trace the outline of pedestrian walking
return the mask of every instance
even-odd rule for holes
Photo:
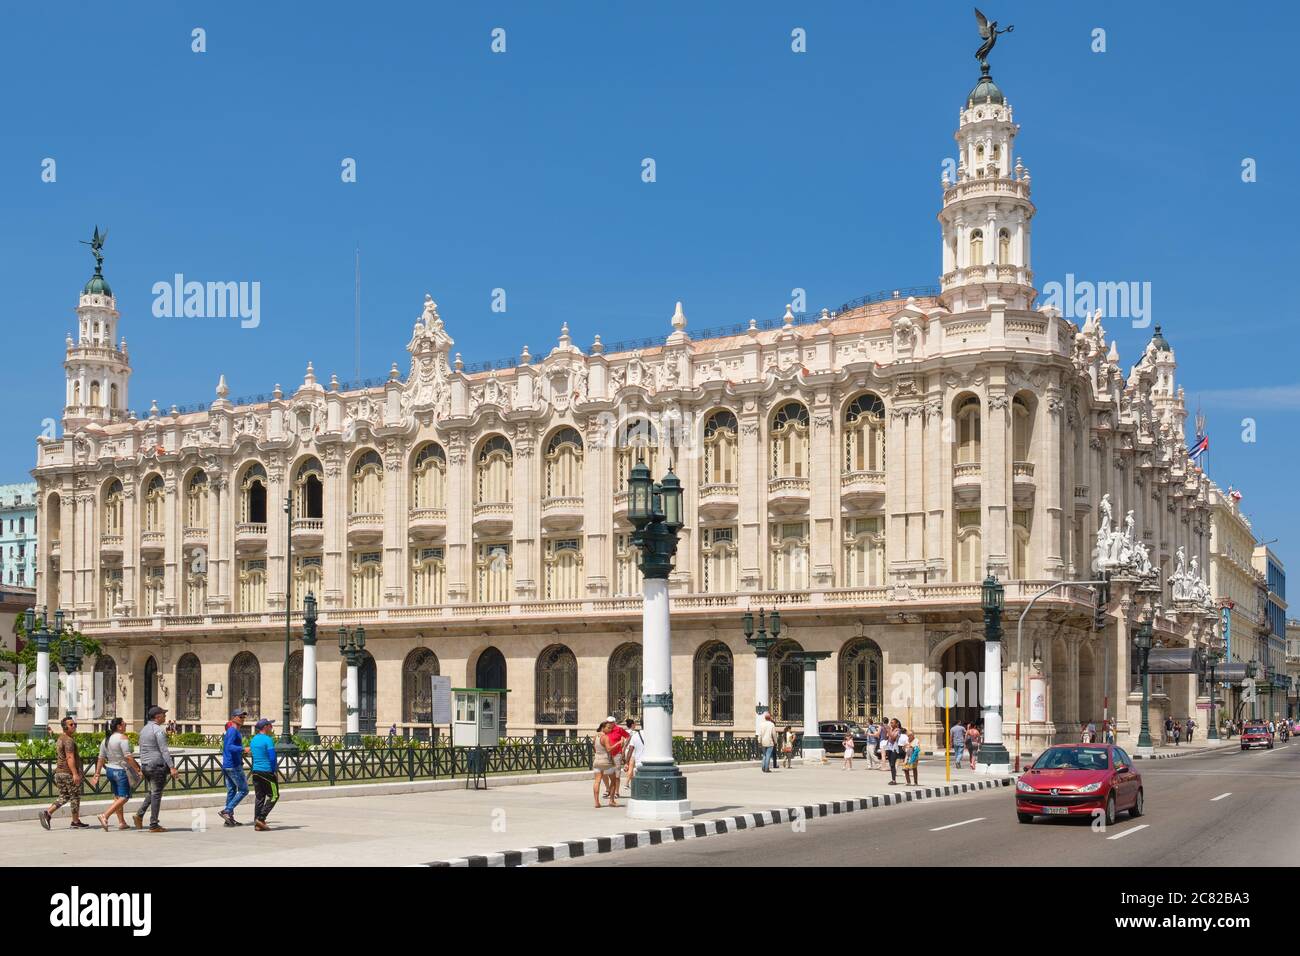
[[[1167,717],[1164,724],[1165,736],[1165,741],[1167,744],[1173,742],[1173,731],[1174,723],[1171,717]]]
[[[248,785],[244,770],[244,758],[249,749],[243,742],[242,729],[247,713],[244,709],[237,709],[230,717],[223,735],[223,755],[222,772],[228,796],[223,810],[218,813],[227,827],[242,826],[234,817],[234,810],[248,794]]]
[[[851,731],[847,731],[843,738],[843,755],[842,770],[851,770],[854,757],[855,743]]]
[[[613,772],[607,776],[606,784],[611,799],[616,798],[621,788],[621,781],[622,769],[626,761],[625,745],[629,735],[625,729],[619,725],[616,719],[611,715],[606,718],[609,728],[608,735],[610,746],[610,752],[613,763]]]
[[[89,825],[81,821],[79,812],[83,780],[83,769],[75,738],[76,724],[74,718],[66,717],[61,720],[62,732],[58,738],[54,780],[59,795],[50,806],[40,812],[39,821],[44,829],[49,830],[52,816],[65,804],[69,805],[72,817],[70,829],[89,829]]]
[[[1182,733],[1182,727],[1181,722],[1174,721],[1172,731],[1173,735],[1173,739],[1175,746],[1179,746],[1181,741]]]
[[[1081,723],[1080,742],[1083,744],[1088,744],[1092,742],[1090,736],[1087,722]]]
[[[395,723],[390,726],[388,733],[388,737],[390,741],[394,740],[397,735],[397,728]]]
[[[255,811],[254,828],[258,831],[270,830],[266,820],[278,800],[277,754],[275,748],[273,719],[260,718],[255,725],[255,733],[251,741],[252,773],[255,792]]]
[[[796,734],[792,725],[787,725],[782,735],[781,746],[783,765],[785,769],[791,769],[792,756],[796,741]]]
[[[904,768],[905,782],[909,784],[919,784],[919,761],[921,753],[920,739],[914,735],[909,738],[909,745],[904,762]]]
[[[604,779],[613,769],[613,761],[609,749],[609,742],[607,732],[609,728],[609,721],[605,720],[600,723],[593,738],[593,797],[596,809],[602,808],[601,797],[602,787],[606,789]],[[616,802],[611,798],[610,805],[617,806]]]
[[[1190,744],[1193,738],[1193,734],[1195,727],[1195,722],[1193,718],[1189,716],[1185,725],[1185,739]]]
[[[960,765],[962,754],[964,753],[966,732],[965,726],[958,720],[950,727],[950,746],[951,762],[954,768]]]
[[[910,779],[907,775],[906,770],[906,762],[909,755],[912,741],[907,729],[900,724],[898,728],[898,732],[895,743],[895,749],[896,763],[903,765],[905,772],[905,782]],[[896,782],[896,777],[890,782],[892,783]]]
[[[971,770],[976,770],[976,758],[981,740],[981,733],[979,728],[974,722],[970,722],[967,727],[965,742]]]
[[[762,764],[761,769],[763,773],[772,772],[772,766],[775,762],[774,754],[776,739],[776,729],[770,713],[764,714],[764,719],[761,725],[758,740],[759,746],[762,752]]]
[[[118,830],[128,830],[123,811],[135,783],[143,778],[143,771],[132,752],[126,733],[125,719],[118,717],[109,721],[109,728],[100,747],[95,774],[92,780],[92,788],[97,787],[102,772],[106,770],[113,799],[106,811],[97,817],[102,828],[107,831],[109,818],[116,814],[119,821]]]
[[[637,767],[644,758],[646,743],[639,722],[629,716],[624,724],[628,734],[625,750],[627,757],[626,763],[627,771],[628,792],[630,796],[633,782]]]
[[[900,738],[905,739],[901,732],[901,726],[896,718],[890,718],[887,730],[885,732],[882,745],[888,762],[891,779],[889,785],[897,785],[897,762],[899,755]]]
[[[179,775],[169,750],[164,726],[167,710],[155,705],[146,712],[146,723],[139,735],[139,762],[148,789],[139,810],[132,817],[136,829],[142,828],[146,809],[150,814],[149,831],[157,833],[167,831],[159,822],[162,794],[168,775],[177,780]]]
[[[887,768],[887,747],[889,728],[892,718],[877,718],[878,730],[877,757],[878,761],[877,768],[883,773]]]

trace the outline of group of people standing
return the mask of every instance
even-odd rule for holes
[[[628,717],[621,726],[612,715],[601,722],[593,739],[593,798],[596,809],[603,807],[601,800],[602,788],[610,807],[619,807],[617,799],[621,792],[623,773],[625,769],[629,796],[638,763],[644,758],[646,742],[639,723],[634,717]]]
[[[1189,717],[1184,721],[1177,720],[1171,717],[1167,717],[1165,723],[1165,735],[1166,743],[1171,743],[1177,746],[1184,740],[1191,743],[1196,725],[1193,719]]]
[[[777,728],[770,712],[765,712],[758,730],[758,742],[762,757],[761,772],[771,772],[776,769],[778,762],[786,769],[790,769],[793,754],[797,740],[797,733],[792,725],[787,725],[782,731]],[[781,754],[778,758],[778,748]]]
[[[155,705],[146,712],[146,721],[139,734],[138,753],[132,750],[124,717],[113,717],[99,749],[91,787],[97,788],[102,774],[106,776],[113,800],[97,820],[106,832],[115,816],[120,830],[130,830],[124,810],[135,788],[143,783],[146,789],[143,801],[132,817],[134,829],[143,829],[145,813],[149,813],[149,833],[167,832],[160,822],[161,800],[168,778],[177,779],[180,775],[168,746],[167,710]],[[248,747],[244,746],[239,732],[247,713],[241,710],[233,714],[223,741],[223,773],[227,789],[226,807],[220,813],[227,826],[239,826],[232,812],[248,791],[243,772],[243,756],[251,754],[254,783],[257,788],[256,829],[267,830],[266,817],[278,798],[277,761],[274,745],[273,721],[263,718],[256,725],[257,733]],[[72,829],[87,829],[91,827],[80,819],[80,804],[85,774],[77,743],[75,718],[64,717],[59,734],[54,779],[59,796],[38,818],[43,828],[50,831],[52,816],[65,805],[70,807]]]
[[[982,733],[979,725],[974,722],[963,723],[959,721],[953,724],[949,731],[952,761],[955,765],[960,764],[964,753],[969,762],[970,770],[976,770],[976,759],[982,739]]]

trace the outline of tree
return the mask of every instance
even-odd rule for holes
[[[0,662],[16,665],[28,674],[32,674],[36,671],[37,651],[35,642],[28,639],[24,614],[18,614],[12,629],[21,650],[14,651],[0,648]],[[51,641],[49,651],[52,660],[60,662],[62,648],[65,642],[77,639],[81,641],[83,654],[87,656],[97,656],[103,652],[102,644],[73,630],[66,630]]]

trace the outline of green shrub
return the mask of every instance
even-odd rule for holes
[[[295,734],[292,738],[293,742],[301,752],[305,753],[311,751],[316,745],[309,741],[304,737]]]
[[[24,740],[17,743],[16,752],[17,759],[28,760],[47,760],[54,759],[57,754],[57,744],[55,738]]]

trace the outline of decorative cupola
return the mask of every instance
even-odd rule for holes
[[[127,390],[131,370],[124,338],[119,348],[114,346],[119,315],[111,288],[103,273],[103,246],[108,231],[101,234],[96,226],[91,240],[82,242],[89,245],[96,262],[95,272],[82,289],[77,310],[79,331],[76,342],[69,335],[65,343],[65,367],[66,391],[63,423],[65,431],[78,429],[91,423],[100,424],[125,420],[128,397]]]
[[[981,77],[964,102],[955,135],[958,151],[955,182],[944,177],[943,201],[939,217],[942,235],[941,303],[952,312],[981,311],[995,303],[1011,310],[1029,310],[1035,296],[1030,254],[1030,222],[1034,214],[1028,173],[1017,158],[1013,167],[1013,144],[1018,131],[1009,102],[990,75],[986,56],[993,43],[986,37],[980,53]]]

